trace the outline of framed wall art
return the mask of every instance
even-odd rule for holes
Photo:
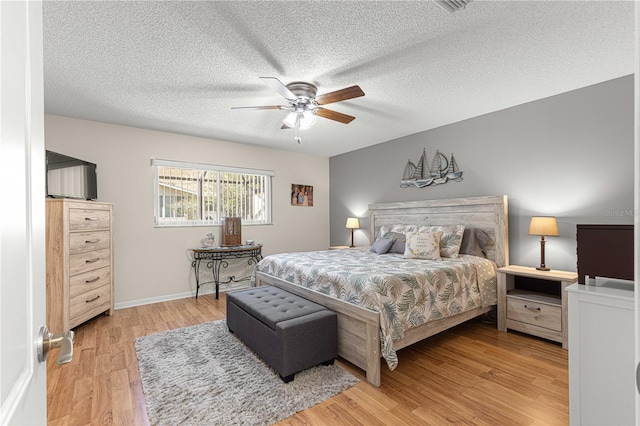
[[[313,186],[309,185],[293,184],[291,186],[291,206],[313,206]]]

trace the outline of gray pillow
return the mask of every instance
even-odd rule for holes
[[[373,245],[371,246],[370,251],[374,252],[378,254],[383,254],[387,253],[393,244],[393,240],[389,238],[380,238],[375,241]]]
[[[460,248],[460,254],[467,254],[486,258],[486,248],[492,240],[490,236],[484,231],[478,228],[465,228]]]
[[[404,254],[405,252],[406,241],[406,237],[404,233],[396,232],[388,232],[382,237],[389,238],[393,240],[393,244],[389,250],[389,253],[395,253]]]

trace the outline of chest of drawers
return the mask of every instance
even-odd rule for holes
[[[71,329],[102,313],[112,314],[113,310],[113,286],[112,205],[107,203],[61,199],[48,199],[46,203],[46,228],[47,321],[50,329],[57,333]]]

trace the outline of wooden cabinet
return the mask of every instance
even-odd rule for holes
[[[565,288],[578,280],[577,273],[554,270],[542,271],[529,267],[511,265],[498,269],[498,329],[505,332],[509,329],[515,330],[562,343],[564,349],[568,349],[567,305],[565,293]]]
[[[241,230],[242,226],[240,217],[226,217],[222,219],[222,246],[237,246],[242,245],[242,239]]]
[[[596,285],[573,284],[567,288],[569,308],[569,380],[570,424],[609,425],[635,425],[635,405],[634,316],[635,312],[633,282],[622,283],[607,279],[603,279]]]
[[[585,284],[585,276],[594,277],[606,277],[634,281],[634,225],[602,224],[577,224],[576,228],[577,252],[577,268],[580,284]]]
[[[64,332],[104,312],[110,315],[113,311],[113,282],[112,205],[107,203],[62,199],[46,199],[46,278],[47,300],[47,322],[50,329],[56,333]]]

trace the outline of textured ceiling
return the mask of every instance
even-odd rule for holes
[[[634,26],[632,1],[475,1],[452,16],[430,1],[346,1],[118,2],[92,1],[44,2],[45,109],[47,113],[295,151],[328,157],[629,74],[634,72]],[[293,142],[293,131],[280,129],[286,110],[232,111],[232,106],[277,105],[287,101],[258,79],[262,76],[278,77],[283,83],[304,80],[318,85],[318,95],[358,84],[367,96],[326,106],[357,118],[347,125],[320,118],[312,128],[301,133],[302,146]]]

